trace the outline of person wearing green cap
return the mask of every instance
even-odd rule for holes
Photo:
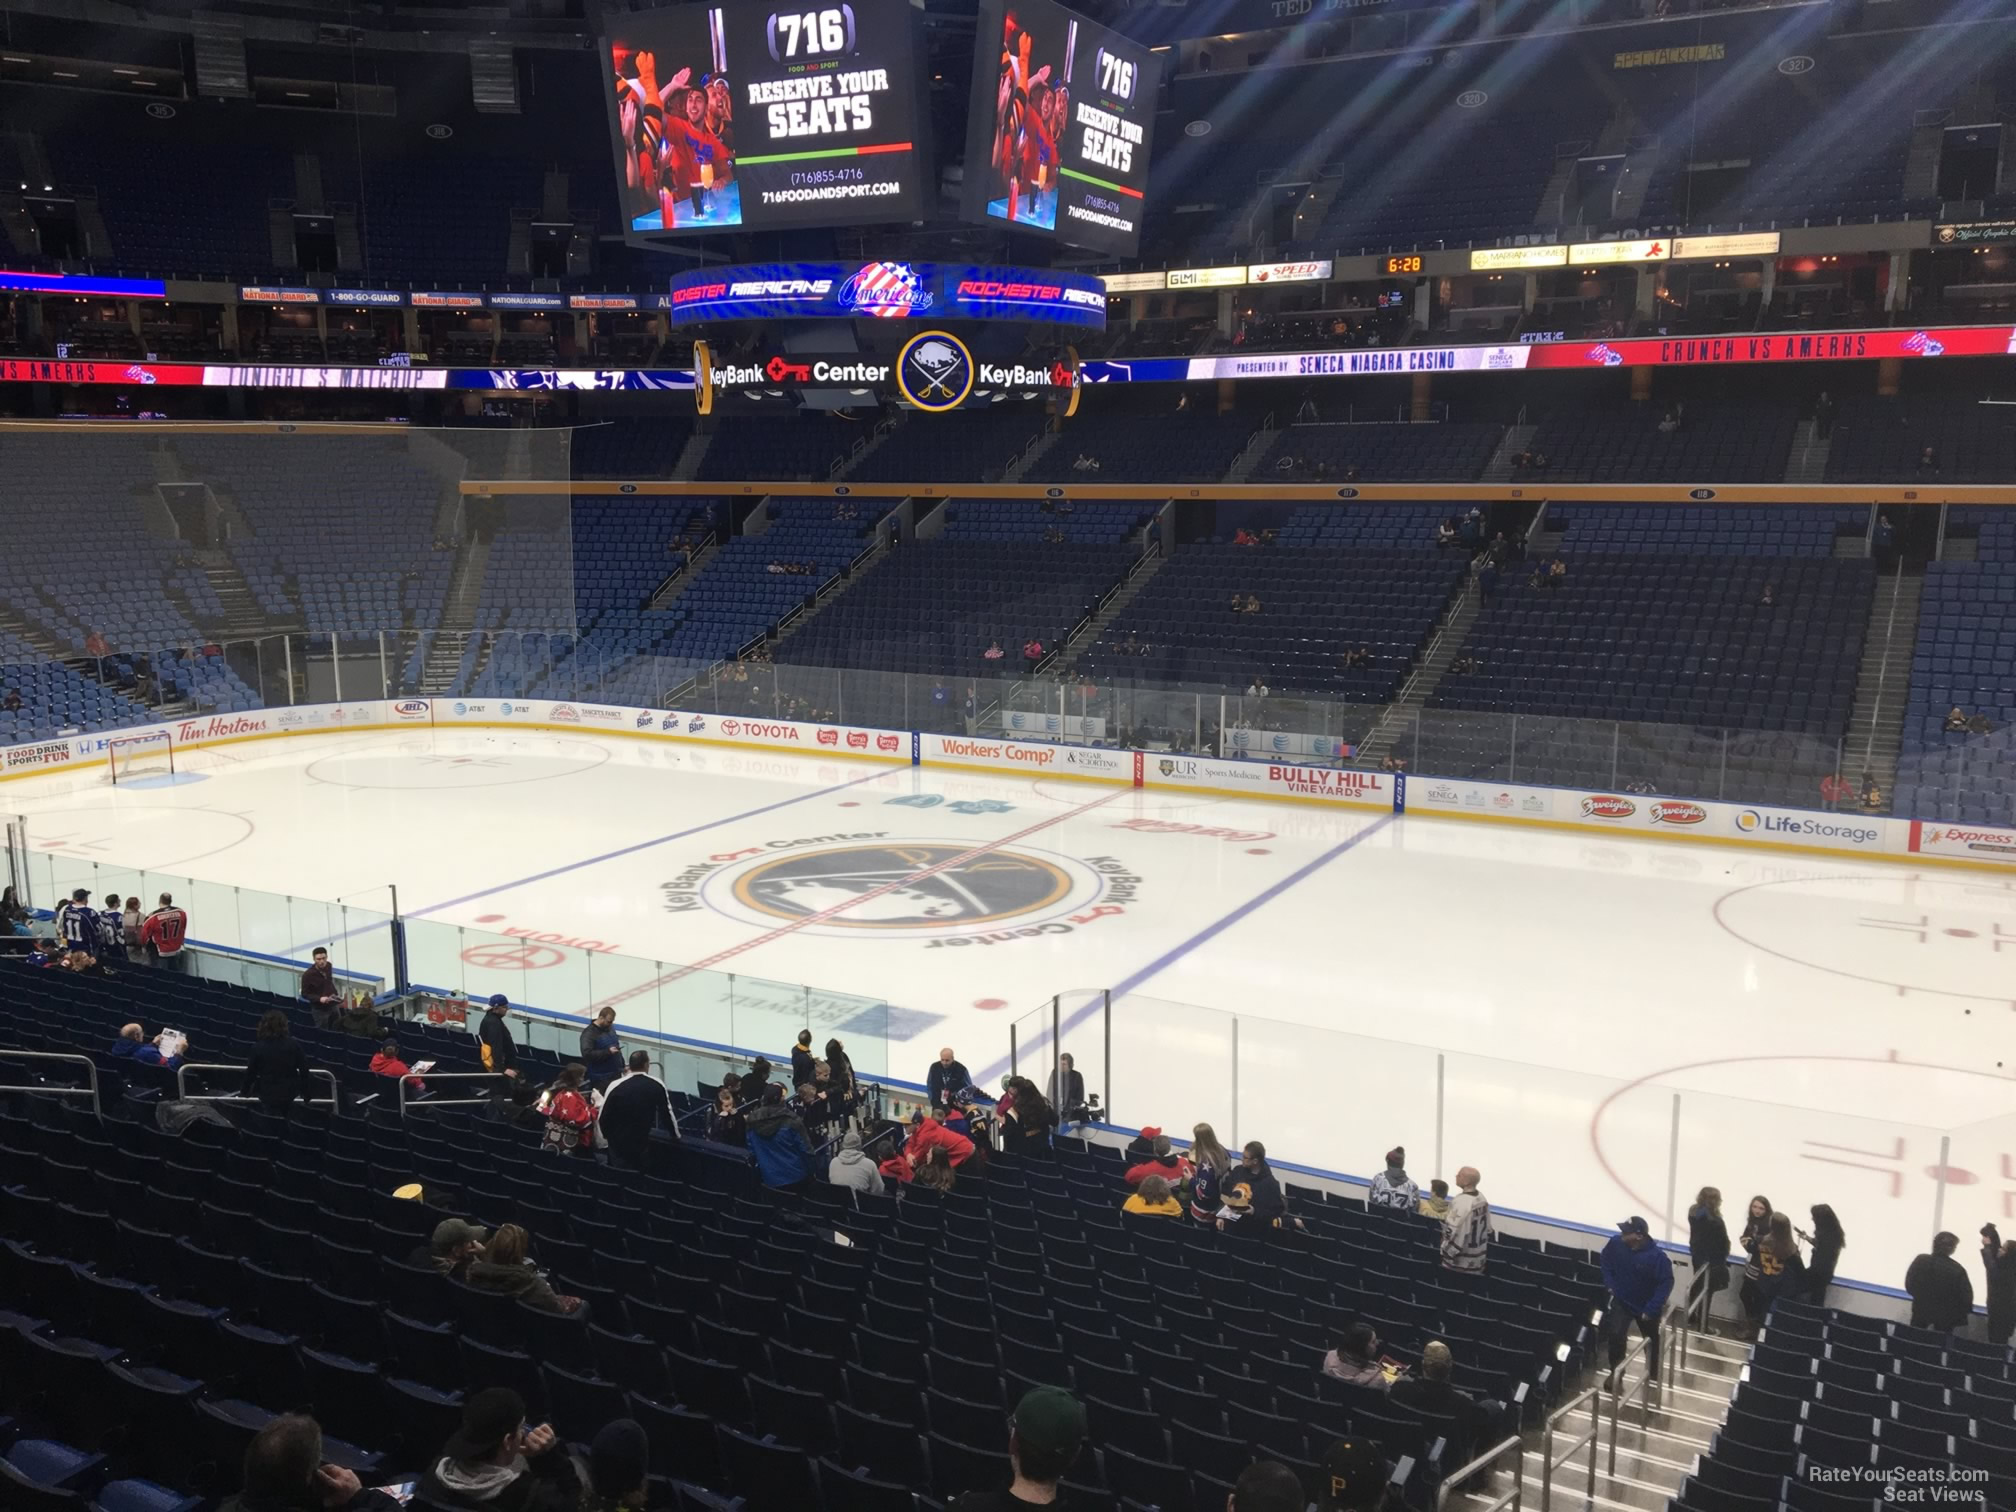
[[[953,1502],[953,1512],[1013,1512],[1028,1507],[1056,1504],[1059,1483],[1078,1457],[1088,1432],[1085,1408],[1064,1388],[1045,1386],[1032,1389],[1022,1397],[1011,1418],[1009,1448],[1014,1480],[1004,1491],[968,1492]]]

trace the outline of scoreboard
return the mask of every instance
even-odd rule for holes
[[[1101,252],[1128,257],[1139,249],[1160,63],[1148,48],[1046,0],[981,0],[962,209],[967,220],[1002,223]]]
[[[693,233],[919,219],[924,210],[928,156],[918,141],[919,81],[916,12],[907,0],[861,0],[787,7],[757,0],[719,5],[684,5],[634,14],[610,14],[603,46],[604,92],[628,240],[645,245]]]

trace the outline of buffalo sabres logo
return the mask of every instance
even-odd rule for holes
[[[958,408],[969,397],[975,381],[975,365],[969,349],[955,336],[936,330],[917,333],[900,349],[896,364],[897,384],[904,398],[922,411],[941,412]]]
[[[1061,902],[1072,889],[1072,878],[1061,866],[1036,856],[1000,850],[978,856],[964,844],[923,844],[849,847],[790,855],[758,865],[735,880],[735,898],[760,913],[791,920],[822,919],[837,925],[870,930],[939,928],[995,922],[1033,913]]]

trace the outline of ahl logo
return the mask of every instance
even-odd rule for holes
[[[636,715],[635,725],[639,730],[650,728],[654,722],[654,715],[647,710]]]
[[[1672,800],[1660,800],[1649,807],[1648,816],[1652,823],[1686,826],[1699,825],[1707,819],[1707,811],[1699,805],[1691,802]]]
[[[1610,820],[1627,818],[1637,814],[1637,805],[1630,799],[1614,795],[1597,795],[1583,798],[1580,807],[1584,816]]]
[[[393,712],[403,718],[414,718],[423,717],[429,712],[430,706],[426,700],[408,699],[393,704]]]
[[[842,285],[837,298],[841,306],[866,316],[878,318],[904,318],[930,310],[934,297],[912,265],[898,262],[873,262],[863,266]]]
[[[977,371],[971,352],[962,341],[947,332],[933,330],[916,334],[900,349],[896,361],[896,380],[901,395],[915,407],[926,412],[941,413],[956,409],[970,396]]]
[[[1902,346],[1906,352],[1926,357],[1938,357],[1945,353],[1945,345],[1925,331],[1920,330],[1905,339]]]
[[[580,713],[570,704],[559,704],[554,707],[550,716],[556,722],[580,722]]]
[[[1607,344],[1599,344],[1590,348],[1586,354],[1587,360],[1607,367],[1622,366],[1625,360],[1622,353]]]

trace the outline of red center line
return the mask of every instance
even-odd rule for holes
[[[699,971],[708,970],[722,962],[829,919],[849,909],[982,856],[1107,804],[1131,790],[1123,787],[1010,834],[975,847],[862,894],[770,930],[740,944],[729,946],[693,964],[682,966],[650,981],[609,996],[592,1005],[591,1014],[650,992]]]

